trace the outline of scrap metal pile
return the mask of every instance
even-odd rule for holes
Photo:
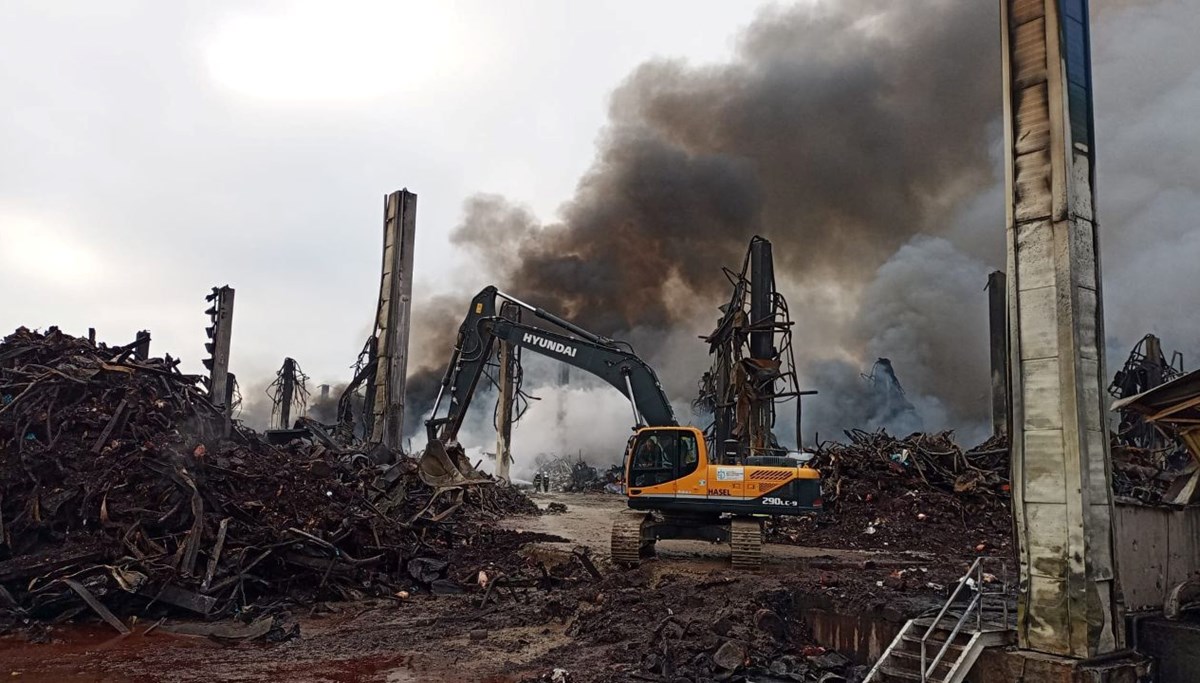
[[[705,339],[709,346],[713,366],[701,376],[693,408],[700,413],[713,415],[713,422],[705,434],[717,448],[717,462],[733,463],[740,456],[786,455],[774,432],[778,404],[794,399],[797,439],[801,432],[800,404],[801,396],[817,392],[800,390],[794,355],[791,329],[793,325],[785,297],[776,290],[771,242],[757,235],[751,240],[740,271],[722,269],[732,286],[731,298],[720,309],[722,313],[716,327]]]
[[[1183,491],[1185,486],[1197,471],[1195,461],[1183,447],[1174,444],[1162,449],[1142,448],[1125,442],[1119,437],[1113,437],[1111,446],[1113,461],[1113,484],[1114,494],[1124,501],[1135,501],[1149,505],[1186,504],[1195,494],[1191,491]]]
[[[575,642],[567,647],[574,658],[586,658],[571,665],[588,671],[579,678],[594,681],[784,681],[807,682],[862,681],[867,667],[854,665],[846,656],[818,645],[806,621],[804,606],[796,596],[808,594],[812,587],[799,588],[792,576],[784,584],[751,575],[728,575],[718,572],[705,576],[665,573],[656,577],[642,571],[609,574],[587,595],[579,595],[566,630]],[[549,652],[547,663],[557,662],[566,652]]]
[[[847,443],[824,442],[817,450],[813,464],[823,472],[826,515],[823,519],[786,522],[776,532],[801,544],[828,547],[908,549],[944,553],[998,552],[1011,546],[1011,514],[1007,444],[994,439],[966,452],[953,442],[951,432],[914,434],[900,439],[883,431],[869,432],[857,430],[847,432]]]
[[[388,595],[399,589],[430,590],[448,574],[442,560],[452,548],[470,544],[493,519],[513,513],[536,513],[536,506],[514,490],[489,486],[439,491],[422,484],[410,459],[383,468],[351,447],[301,439],[277,448],[235,425],[230,439],[222,439],[224,416],[209,403],[197,377],[181,374],[172,358],[137,358],[133,346],[109,347],[51,329],[42,334],[21,328],[0,343],[0,630],[32,621],[65,620],[90,609],[120,631],[127,628],[120,616],[189,613],[209,618],[264,613],[282,602]]]
[[[578,455],[553,456],[546,454],[540,454],[534,459],[537,475],[547,480],[546,489],[571,493],[622,493],[621,485],[623,477],[623,467],[619,464],[615,464],[602,471],[592,465]]]
[[[1148,334],[1135,345],[1121,369],[1116,372],[1108,391],[1115,400],[1113,408],[1120,416],[1118,427],[1111,439],[1114,493],[1123,499],[1151,505],[1184,505],[1196,502],[1200,485],[1200,465],[1188,449],[1189,433],[1195,433],[1195,415],[1188,415],[1189,401],[1196,393],[1180,388],[1196,384],[1195,372],[1185,376],[1181,354],[1173,353],[1169,361],[1157,336]]]

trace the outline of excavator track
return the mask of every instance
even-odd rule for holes
[[[762,562],[762,555],[763,533],[760,521],[752,518],[736,518],[731,520],[730,529],[731,561],[734,569],[756,569],[760,567]]]
[[[611,557],[614,563],[635,567],[639,565],[642,552],[642,529],[647,519],[647,515],[623,512],[614,519],[611,538]]]

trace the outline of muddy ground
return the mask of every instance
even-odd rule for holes
[[[610,521],[625,505],[622,497],[609,495],[542,494],[534,498],[543,508],[554,501],[568,506],[565,513],[508,518],[483,547],[459,549],[455,565],[470,580],[482,569],[489,581],[508,576],[514,585],[489,592],[481,586],[458,596],[421,594],[289,610],[300,627],[300,637],[278,644],[221,645],[207,638],[168,633],[170,622],[146,634],[147,623],[138,624],[132,635],[117,637],[104,625],[66,624],[35,633],[44,643],[30,643],[30,633],[0,638],[0,674],[14,681],[295,681],[299,682],[512,681],[549,680],[555,668],[565,669],[576,682],[643,680],[737,680],[719,665],[733,653],[748,670],[773,670],[785,680],[814,680],[826,666],[854,676],[854,663],[825,655],[805,615],[815,606],[849,614],[886,614],[899,621],[943,602],[947,588],[972,559],[966,551],[955,555],[852,549],[854,538],[827,549],[802,546],[803,539],[780,539],[797,545],[768,545],[764,569],[754,573],[735,572],[728,567],[728,548],[699,542],[661,542],[656,558],[631,571],[614,567],[606,561]],[[575,556],[577,548],[586,548],[601,576],[594,579]]]

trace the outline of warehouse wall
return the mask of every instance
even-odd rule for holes
[[[1161,610],[1167,593],[1172,588],[1200,570],[1200,507],[1191,507],[1180,510],[1117,503],[1115,518],[1115,530],[1119,579],[1127,611]]]

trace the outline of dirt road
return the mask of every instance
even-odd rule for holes
[[[553,503],[567,505],[567,512],[560,514],[545,514],[539,517],[522,517],[505,520],[502,525],[513,530],[539,532],[561,537],[566,540],[556,543],[538,543],[542,546],[567,551],[577,546],[587,546],[596,555],[607,558],[609,554],[610,534],[613,517],[627,508],[624,497],[610,494],[537,493],[531,496],[543,510]],[[926,564],[932,560],[927,554],[901,551],[879,551],[836,549],[767,543],[763,548],[765,571],[795,571],[799,568],[818,568],[864,562],[885,563],[897,567]],[[676,570],[706,571],[727,566],[729,559],[729,546],[697,541],[674,540],[659,542],[656,547],[657,561],[669,563]]]
[[[626,681],[627,672],[640,665],[638,639],[669,615],[697,624],[730,619],[741,624],[762,610],[764,597],[784,600],[776,609],[791,626],[791,650],[810,641],[799,602],[778,596],[828,594],[841,600],[892,600],[872,594],[892,575],[914,569],[929,558],[912,554],[768,545],[764,569],[751,575],[729,569],[727,546],[687,541],[661,542],[658,557],[632,573],[613,570],[606,563],[611,517],[625,507],[621,496],[540,494],[534,498],[543,508],[554,501],[568,506],[565,513],[503,520],[514,560],[534,569],[565,560],[576,546],[587,546],[605,573],[604,581],[575,583],[558,589],[528,588],[483,601],[478,591],[461,595],[414,595],[406,600],[379,599],[319,606],[296,616],[301,628],[300,638],[275,645],[219,645],[207,639],[167,634],[164,627],[146,635],[147,623],[139,624],[132,635],[116,637],[105,626],[53,626],[43,633],[49,644],[33,644],[20,637],[0,638],[0,674],[10,680],[36,683],[88,681],[146,683],[280,680],[301,683],[404,683],[408,681],[482,681],[504,683],[538,679],[560,665],[573,670],[576,681]],[[711,632],[687,642],[711,651]],[[556,541],[512,532],[537,532],[562,538]],[[897,594],[908,600],[922,587]]]

